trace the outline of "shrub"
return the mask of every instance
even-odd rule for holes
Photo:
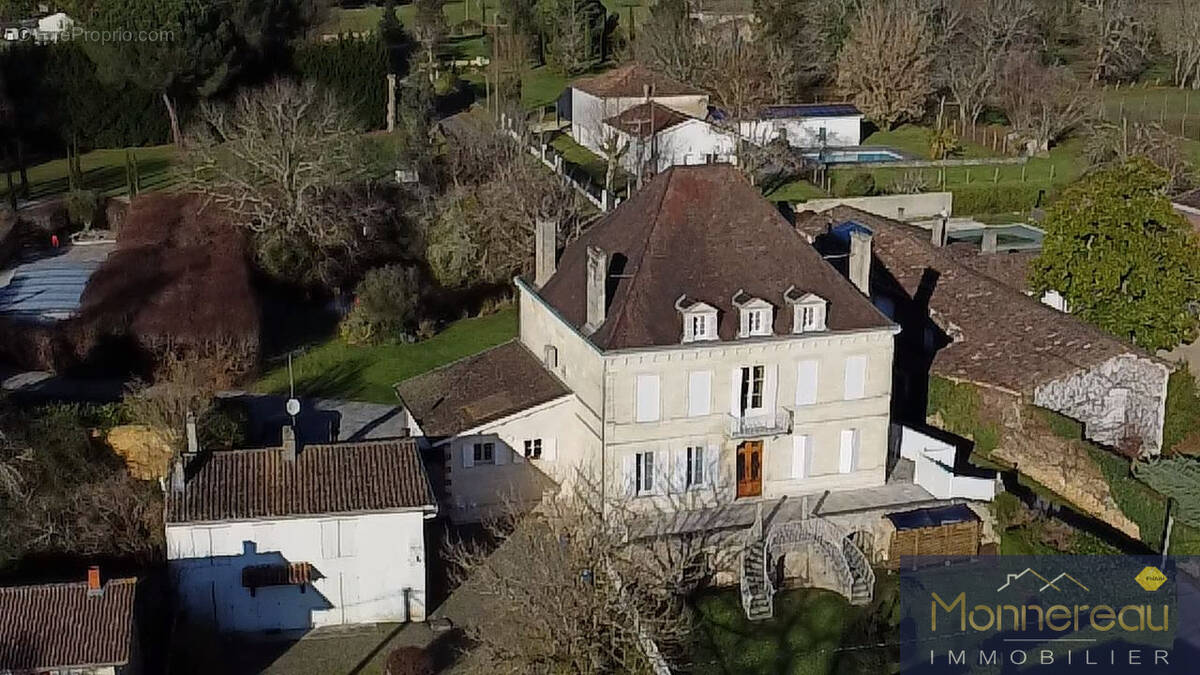
[[[968,215],[1024,211],[1032,210],[1037,203],[1039,192],[1044,189],[1047,193],[1042,205],[1054,195],[1055,189],[1048,184],[1027,183],[1016,185],[1003,185],[985,184],[966,186],[950,186],[954,196],[953,211],[955,215]]]
[[[434,670],[431,657],[423,650],[417,647],[409,646],[395,648],[388,656],[384,669],[385,675],[434,675]]]
[[[420,301],[419,279],[415,268],[398,265],[390,265],[369,271],[357,287],[354,306],[342,327],[342,336],[350,343],[369,343],[411,337],[411,331],[417,319],[417,311]]]
[[[837,196],[842,197],[848,197],[871,196],[876,193],[876,183],[873,175],[866,172],[860,172],[854,174],[842,184],[838,185]]]
[[[80,189],[71,191],[67,196],[66,201],[68,219],[73,226],[79,227],[86,231],[90,230],[100,209],[100,201],[96,192],[92,190]]]

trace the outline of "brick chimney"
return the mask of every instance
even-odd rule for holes
[[[538,215],[535,225],[535,275],[534,284],[540,289],[552,276],[556,270],[557,239],[558,221],[552,218]]]
[[[850,250],[848,270],[849,280],[865,295],[870,296],[870,276],[872,261],[872,235],[859,229],[853,229],[850,234]]]
[[[606,252],[601,248],[593,246],[587,246],[586,298],[586,322],[583,328],[583,332],[589,335],[597,330],[605,320],[606,310],[606,286],[608,259]]]
[[[294,427],[291,425],[284,425],[281,429],[281,445],[284,460],[288,462],[295,462],[298,451],[298,445]]]
[[[87,594],[90,596],[99,596],[103,595],[103,587],[101,582],[100,567],[95,565],[88,567],[87,578]]]
[[[196,419],[195,415],[190,411],[186,414],[186,422],[185,426],[187,447],[187,456],[189,459],[195,457],[199,452],[199,446]]]

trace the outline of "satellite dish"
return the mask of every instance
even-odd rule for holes
[[[289,415],[294,417],[299,414],[301,406],[299,400],[295,398],[289,398],[286,403],[286,411]]]

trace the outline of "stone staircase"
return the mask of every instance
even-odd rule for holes
[[[829,564],[838,583],[837,590],[854,605],[864,605],[872,600],[875,580],[874,573],[866,556],[845,531],[821,517],[811,517],[771,526],[764,534],[760,516],[748,532],[747,544],[742,554],[741,586],[743,607],[749,620],[770,619],[773,615],[773,597],[775,590],[770,572],[781,557],[790,551],[801,550],[815,551]]]

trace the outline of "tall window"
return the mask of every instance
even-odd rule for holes
[[[648,494],[654,490],[654,452],[648,451],[635,454],[635,492],[638,494]]]
[[[690,488],[698,486],[703,484],[705,478],[704,471],[704,448],[701,446],[686,447],[685,487]]]
[[[708,335],[707,316],[703,314],[698,314],[691,317],[693,339],[705,339]]]
[[[763,408],[764,365],[742,367],[741,400],[743,412],[751,409],[758,410]]]
[[[490,464],[494,463],[494,443],[490,442],[485,442],[481,443],[475,443],[473,447],[474,464]]]

